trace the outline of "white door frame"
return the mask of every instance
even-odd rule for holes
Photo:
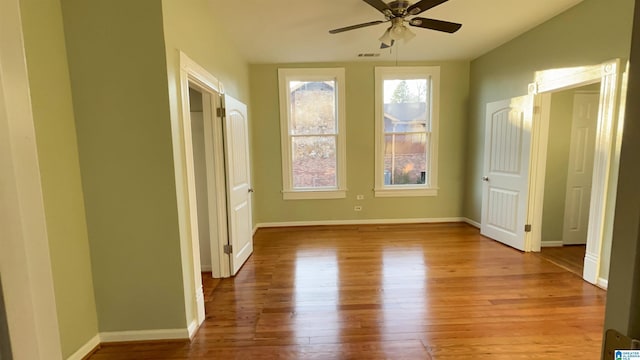
[[[212,252],[219,256],[212,256],[212,272],[214,277],[230,277],[229,256],[222,250],[228,240],[227,227],[227,217],[222,123],[216,115],[216,106],[220,101],[220,97],[224,92],[222,84],[212,75],[182,52],[180,52],[180,87],[179,91],[181,110],[179,114],[179,137],[174,145],[174,154],[182,154],[176,162],[177,191],[178,198],[185,200],[187,208],[181,222],[181,243],[182,259],[188,259],[191,268],[183,266],[183,277],[185,284],[185,300],[191,302],[195,298],[195,308],[197,325],[189,324],[190,337],[194,335],[195,331],[204,320],[204,296],[202,287],[196,189],[189,98],[189,86],[194,87],[203,94],[203,115],[205,123],[205,146],[213,150],[212,154],[207,154],[207,160],[213,160],[213,167],[207,165],[207,185],[210,207],[215,206],[216,212],[209,211],[210,223],[217,226],[210,226],[210,231],[215,232],[217,243],[211,243]],[[192,284],[195,294],[188,294],[188,283]]]
[[[0,199],[0,268],[11,347],[14,359],[62,359],[61,348],[46,224],[37,149],[24,48],[19,0],[0,0]]]
[[[607,213],[616,210],[608,204],[608,197],[615,193],[616,183],[610,182],[612,163],[617,162],[614,156],[619,156],[619,152],[614,151],[614,127],[619,111],[621,72],[620,61],[616,59],[598,65],[541,71],[536,73],[536,81],[529,85],[529,93],[535,95],[534,106],[535,106],[532,137],[531,178],[529,200],[528,223],[532,225],[532,230],[527,236],[528,251],[541,251],[541,229],[547,149],[551,96],[552,92],[600,82],[601,84],[593,175],[588,232],[587,245],[585,257],[583,279],[597,285],[600,271],[600,258]],[[621,128],[618,126],[617,137],[621,137]]]

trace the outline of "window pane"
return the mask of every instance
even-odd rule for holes
[[[290,97],[291,131],[293,135],[314,134],[336,134],[336,110],[335,81],[310,82],[292,81],[289,83]]]
[[[385,132],[423,132],[428,130],[427,126],[428,124],[427,109],[429,94],[428,79],[407,79],[405,80],[384,80],[383,84],[384,90],[384,126]]]
[[[292,137],[292,146],[293,162],[292,166],[293,174],[293,188],[336,188],[337,184],[336,167],[337,167],[336,154],[336,138],[332,136],[304,136],[304,137]]]
[[[407,185],[426,184],[427,175],[427,160],[426,151],[428,143],[428,134],[397,135],[394,134],[385,136],[384,185]]]

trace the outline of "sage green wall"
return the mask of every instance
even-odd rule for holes
[[[181,265],[175,178],[174,171],[161,3],[154,0],[62,0],[62,5],[70,71],[91,254],[99,328],[100,332],[138,330],[187,328]]]
[[[632,105],[640,103],[640,3],[636,5],[631,58],[631,65],[626,112],[621,154],[618,191],[611,257],[616,260],[611,262],[609,283],[607,297],[604,329],[613,328],[632,338],[640,339],[640,192],[637,187],[640,182],[640,169],[637,165],[640,151],[640,107]]]
[[[629,55],[630,39],[634,0],[617,0],[613,1],[585,0],[583,2],[528,32],[471,62],[470,115],[467,131],[467,158],[464,215],[476,221],[480,220],[482,193],[481,181],[484,147],[484,120],[486,103],[527,94],[527,85],[534,81],[534,73],[541,70],[596,64],[615,58],[627,59]]]
[[[402,63],[401,66],[432,65],[441,66],[438,178],[439,192],[437,197],[373,198],[374,178],[374,110],[375,106],[374,87],[374,69],[376,65],[394,66],[388,63],[360,62],[320,64],[286,64],[250,65],[252,110],[253,153],[255,188],[254,204],[257,223],[306,221],[427,218],[458,217],[462,215],[462,206],[465,138],[469,81],[469,62],[452,62],[436,63]],[[347,198],[326,200],[282,200],[282,185],[279,103],[278,96],[278,71],[279,67],[344,67],[346,72],[347,190]],[[354,212],[353,208],[356,204],[364,206],[362,212]],[[364,194],[365,200],[356,201],[356,194]]]
[[[64,37],[60,0],[20,0],[31,99],[37,144],[52,270],[63,357],[67,358],[98,333],[97,318],[83,196],[69,75]]]
[[[528,32],[471,62],[470,114],[467,143],[467,159],[464,213],[466,217],[476,220],[480,218],[482,196],[481,185],[477,180],[482,176],[482,158],[484,150],[484,116],[486,103],[515,96],[526,94],[528,83],[534,81],[534,72],[548,69],[597,64],[615,58],[620,58],[623,65],[629,56],[634,4],[634,0],[619,0],[606,2],[598,0],[583,0],[585,1]],[[602,254],[606,255],[611,244],[611,224],[606,222]],[[608,278],[609,259],[603,256],[599,276],[604,279]],[[606,209],[613,209],[613,196],[609,196]],[[617,175],[612,173],[610,183],[614,183]]]
[[[249,69],[247,61],[236,49],[234,45],[226,34],[227,29],[222,28],[215,19],[221,16],[230,16],[216,11],[215,2],[208,0],[163,0],[164,27],[171,96],[176,95],[173,85],[178,86],[179,56],[179,51],[183,52],[223,83],[226,93],[249,105]]]
[[[547,159],[543,205],[542,230],[542,241],[563,241],[563,230],[566,190],[567,174],[571,136],[571,130],[573,114],[573,102],[574,90],[568,90],[552,94],[551,102]]]

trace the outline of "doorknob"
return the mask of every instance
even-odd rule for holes
[[[254,193],[254,189],[253,188],[249,188],[248,191],[248,193]]]
[[[489,181],[489,177],[485,176],[483,176],[482,179],[482,181],[487,182]]]

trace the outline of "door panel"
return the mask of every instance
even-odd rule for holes
[[[518,201],[519,197],[517,192],[493,187],[489,187],[489,202],[488,206],[490,210],[487,219],[488,225],[514,235],[517,233],[517,221],[513,215],[517,210]]]
[[[525,250],[525,236],[524,227],[526,218],[531,130],[532,110],[532,96],[526,96],[487,104],[487,111],[485,128],[485,152],[483,186],[481,233],[486,236],[523,251]]]
[[[573,121],[572,120],[571,140],[567,178],[563,232],[563,241],[564,245],[579,244],[586,244],[587,238],[589,212],[594,160],[595,141],[599,101],[599,94],[576,94],[574,98]]]
[[[246,105],[225,94],[226,115],[225,120],[225,151],[228,179],[229,225],[230,231],[229,235],[232,252],[230,256],[232,275],[235,275],[253,251],[251,196],[252,191],[250,183],[249,144],[247,110]]]

